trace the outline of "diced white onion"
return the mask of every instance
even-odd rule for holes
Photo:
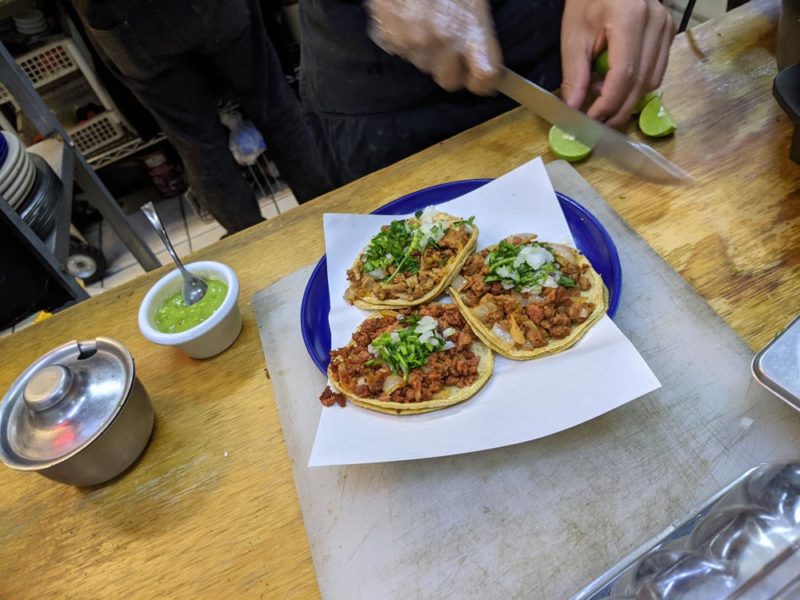
[[[571,263],[575,263],[577,258],[575,252],[571,249],[564,247],[555,245],[557,246],[553,246],[553,251],[560,257]]]
[[[511,334],[504,329],[497,323],[495,323],[492,328],[493,334],[503,343],[509,346],[514,346],[514,341]]]
[[[543,287],[552,288],[554,288],[558,287],[558,283],[556,281],[552,276],[548,275],[548,276],[542,284]]]
[[[376,356],[379,354],[379,350],[376,348],[370,343],[367,347],[368,352],[373,355]]]
[[[514,261],[514,266],[520,266],[523,262],[528,264],[532,269],[538,269],[543,265],[554,261],[554,258],[552,254],[544,248],[537,246],[524,246],[520,251]]]
[[[435,217],[441,212],[433,206],[428,206],[423,210],[421,215],[418,220],[422,224],[431,223],[435,222]]]
[[[455,328],[451,327],[447,327],[449,328],[444,329],[442,333],[443,337],[447,338],[455,334],[456,332]]]
[[[390,338],[392,342],[397,343],[401,342],[400,341],[400,337],[398,332],[393,330],[390,334]]]
[[[496,271],[497,275],[503,278],[517,280],[519,276],[516,272],[512,271],[506,266],[500,266]]]
[[[382,388],[384,393],[388,395],[403,385],[403,378],[396,374],[390,374],[384,381]]]
[[[482,320],[492,312],[496,310],[497,306],[492,302],[487,302],[480,304],[473,309],[474,314],[480,319]]]
[[[515,287],[515,285],[513,281],[509,282],[503,282],[502,285],[503,289],[507,290]]]
[[[429,330],[424,332],[419,336],[419,342],[423,344],[429,342],[435,336],[435,332]]]
[[[436,319],[428,315],[422,317],[418,323],[415,331],[418,333],[422,333],[427,331],[431,331],[435,330],[438,325]]]
[[[451,341],[448,340],[444,345],[442,349],[446,351],[447,350],[449,350],[455,347],[455,344]]]
[[[532,294],[535,296],[537,296],[542,293],[542,286],[540,285],[534,285],[524,288],[523,287],[520,291],[524,293]]]
[[[435,242],[439,242],[444,235],[445,229],[441,223],[431,222],[420,225],[420,231],[423,236],[423,240],[432,240]]]
[[[385,271],[381,268],[377,268],[373,270],[368,272],[367,273],[367,274],[377,280],[385,279],[386,275]]]
[[[466,280],[463,276],[459,275],[457,275],[453,280],[451,284],[452,287],[456,290],[460,291],[463,287],[466,282]]]
[[[525,295],[515,291],[516,292],[511,292],[511,296],[517,304],[524,308],[528,305],[528,297]]]

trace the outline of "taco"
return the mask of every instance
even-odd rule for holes
[[[387,308],[415,306],[431,301],[443,292],[461,268],[469,255],[476,247],[478,231],[471,218],[466,220],[443,213],[431,206],[422,211],[418,211],[414,217],[394,221],[382,227],[380,232],[374,236],[346,273],[350,283],[344,298],[350,303],[368,310]]]
[[[534,234],[519,234],[510,237],[471,256],[450,289],[450,293],[479,337],[496,352],[511,359],[526,360],[556,353],[574,345],[605,313],[608,303],[608,293],[600,276],[578,250],[562,244],[539,242]]]
[[[491,350],[476,337],[467,321],[454,304],[431,303],[414,309],[407,308],[400,311],[383,310],[372,314],[358,328],[347,345],[332,351],[328,375],[331,390],[326,389],[320,399],[324,405],[343,404],[340,394],[353,403],[369,409],[392,414],[416,414],[445,408],[470,399],[485,383],[492,373],[493,361]]]

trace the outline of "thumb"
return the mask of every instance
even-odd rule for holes
[[[562,74],[561,95],[565,102],[574,108],[580,109],[586,97],[590,82],[592,57],[590,49],[579,44],[562,41],[561,53],[562,57]],[[562,40],[566,39],[562,35]]]
[[[466,87],[473,93],[481,95],[487,95],[495,92],[496,83],[499,76],[499,70],[502,63],[502,52],[498,42],[492,31],[488,31],[487,35],[481,36],[484,43],[480,44],[475,43],[469,44],[465,50],[465,59],[467,72]]]
[[[485,95],[494,93],[496,82],[499,76],[499,69],[502,62],[502,52],[494,31],[494,24],[489,3],[485,0],[480,0],[473,5],[472,10],[465,13],[466,19],[464,23],[465,29],[462,36],[463,52],[467,74],[465,85],[467,89],[476,94]]]

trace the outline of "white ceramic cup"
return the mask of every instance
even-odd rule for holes
[[[172,333],[163,333],[156,328],[154,319],[157,311],[169,297],[182,289],[182,276],[178,269],[173,270],[157,281],[145,296],[139,308],[138,323],[142,334],[149,340],[160,345],[175,346],[192,358],[207,358],[220,353],[232,345],[240,333],[242,326],[241,315],[237,304],[239,291],[238,279],[234,271],[224,264],[212,261],[201,261],[185,265],[188,271],[208,279],[217,279],[225,282],[228,289],[227,294],[220,307],[207,319],[198,325],[184,332]]]

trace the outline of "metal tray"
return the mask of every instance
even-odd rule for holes
[[[755,355],[751,367],[753,377],[762,385],[796,410],[800,410],[800,315],[785,330],[778,335],[763,349]]]
[[[759,599],[792,597],[800,581],[800,462],[762,465],[750,470],[707,501],[689,517],[666,530],[631,554],[574,596],[575,600],[678,600],[720,598]]]

